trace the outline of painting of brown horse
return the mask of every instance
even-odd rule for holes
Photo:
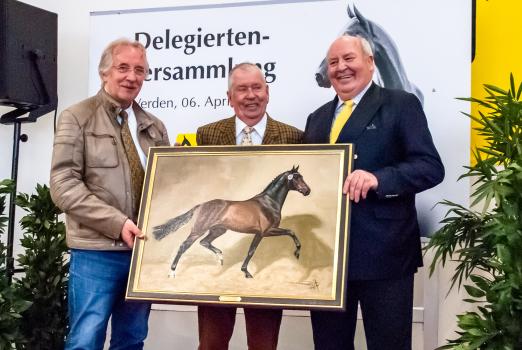
[[[260,193],[249,199],[242,201],[234,201],[219,199],[214,199],[197,205],[185,213],[167,221],[163,224],[153,228],[153,235],[156,240],[160,240],[172,232],[176,231],[195,216],[195,220],[187,239],[180,246],[176,256],[172,262],[170,276],[174,277],[177,265],[183,253],[189,249],[194,242],[208,231],[207,235],[200,241],[201,245],[214,253],[223,265],[222,251],[212,244],[215,239],[223,235],[228,230],[255,235],[241,268],[246,278],[253,278],[246,267],[253,256],[262,238],[273,236],[290,236],[293,240],[296,248],[294,255],[298,259],[300,254],[301,244],[295,233],[291,230],[279,227],[281,219],[281,210],[289,191],[296,191],[305,196],[309,195],[311,191],[298,170],[298,166],[291,169],[280,174]]]

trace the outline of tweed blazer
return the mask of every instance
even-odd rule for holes
[[[197,129],[197,145],[236,145],[236,136],[235,121],[236,115],[228,118],[202,126]],[[264,136],[263,137],[262,144],[296,144],[301,143],[303,135],[302,131],[292,126],[275,120],[268,116],[267,117],[267,124]]]

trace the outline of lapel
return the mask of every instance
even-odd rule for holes
[[[146,114],[144,110],[139,107],[137,103],[133,102],[133,111],[135,115],[137,123],[137,130],[138,142],[141,148],[145,155],[149,154],[148,153],[148,149],[151,145],[147,142],[146,143],[144,138],[139,136],[142,133],[146,133],[148,128],[153,124],[153,120]],[[149,136],[154,140],[160,135],[156,135],[155,131],[151,128],[148,132]]]
[[[221,134],[217,139],[217,144],[228,145],[236,145],[235,124],[235,120],[236,116],[235,116],[228,118],[224,119],[219,128],[220,134]]]
[[[281,135],[275,122],[267,113],[267,123],[265,131],[262,142],[262,144],[279,144],[283,143],[281,140]]]
[[[342,129],[337,142],[354,142],[365,130],[367,126],[375,116],[375,114],[383,102],[381,92],[381,88],[374,83],[372,84],[361,100],[359,104],[353,112],[348,121]]]
[[[316,124],[318,138],[317,142],[322,143],[329,143],[331,129],[337,105],[339,100],[337,94],[334,99],[325,107],[325,112],[324,117],[320,118],[320,122]]]

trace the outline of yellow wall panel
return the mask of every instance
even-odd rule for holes
[[[472,97],[482,98],[486,95],[483,88],[483,84],[492,84],[505,89],[509,88],[509,74],[513,72],[516,82],[520,82],[522,78],[522,27],[520,23],[522,16],[522,0],[476,0],[476,46],[475,57],[472,64]],[[480,139],[474,130],[471,132],[471,146],[478,146],[483,145],[484,141]],[[472,104],[472,114],[477,115],[477,104]],[[471,122],[473,128],[475,122]]]

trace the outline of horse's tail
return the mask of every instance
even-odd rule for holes
[[[193,215],[195,210],[200,206],[198,204],[187,212],[167,221],[165,224],[153,227],[153,234],[156,240],[161,240],[170,233],[178,230],[181,226],[185,224],[191,219]]]

